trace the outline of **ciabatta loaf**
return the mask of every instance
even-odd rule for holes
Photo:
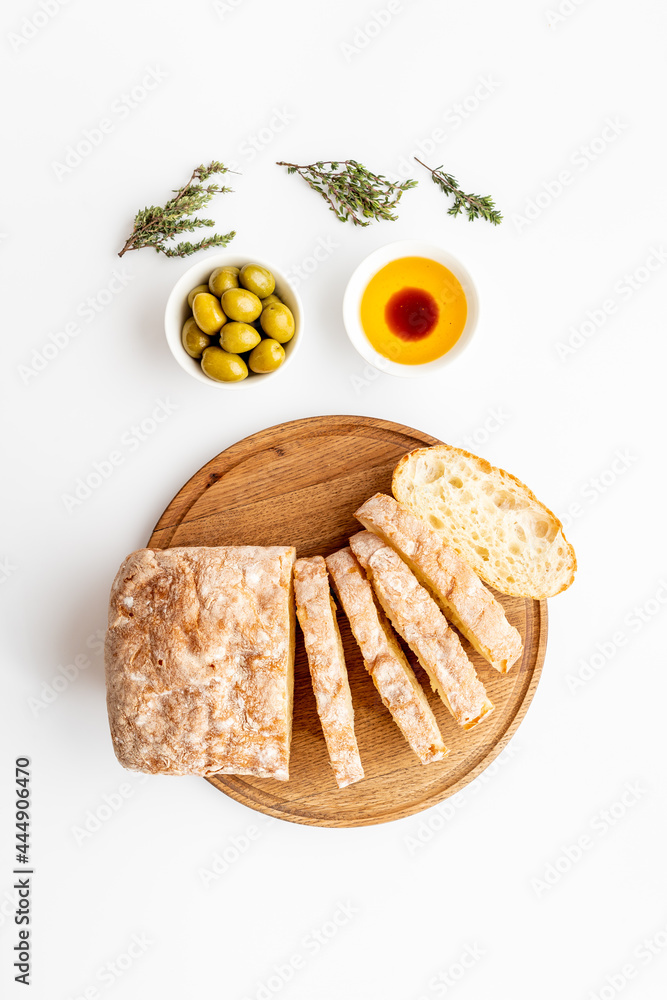
[[[437,691],[458,723],[465,729],[471,729],[493,710],[493,705],[464,650],[456,633],[452,630],[434,600],[395,551],[374,534],[365,530],[350,538],[350,548],[368,574],[379,601],[396,630],[408,644],[429,676],[433,689]]]
[[[330,760],[338,786],[342,788],[363,778],[364,774],[354,730],[354,712],[341,638],[336,619],[335,605],[330,593],[328,573],[324,559],[320,556],[297,559],[294,570],[294,583],[297,617],[302,630],[317,707]]]
[[[108,713],[114,749],[122,766],[150,773],[178,775],[243,774],[287,780],[291,737],[294,647],[294,617],[291,587],[295,548],[243,546],[239,547],[187,547],[136,551],[123,562],[112,587],[105,650]]]
[[[454,548],[481,578],[503,594],[541,599],[553,596],[571,586],[576,569],[576,559],[573,548],[565,539],[560,521],[523,483],[505,471],[470,453],[445,444],[408,452],[400,461],[393,474],[392,490],[396,499],[438,531],[445,542]]]
[[[371,586],[362,568],[349,548],[344,548],[325,559],[339,601],[349,621],[352,632],[359,646],[367,669],[382,700],[410,746],[423,764],[442,759],[448,752],[444,744],[435,718],[424,693],[398,642],[383,612],[376,604]]]
[[[517,660],[522,652],[521,634],[507,620],[503,608],[468,565],[443,539],[441,535],[426,522],[389,496],[377,493],[362,505],[355,515],[361,523],[397,551],[438,603],[447,617],[469,641],[473,647],[499,671],[504,674]]]

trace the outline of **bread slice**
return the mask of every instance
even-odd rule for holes
[[[302,630],[317,707],[331,764],[338,787],[342,788],[363,778],[364,774],[354,730],[354,712],[341,638],[336,619],[336,608],[330,593],[327,569],[323,556],[297,559],[294,569],[294,583],[297,617]]]
[[[352,632],[360,648],[366,667],[385,706],[389,711],[410,746],[423,764],[442,759],[448,752],[443,741],[435,718],[424,693],[397,640],[384,614],[375,601],[371,585],[351,550],[345,547],[325,559],[339,601],[349,621]]]
[[[441,535],[426,522],[401,505],[392,497],[377,493],[362,505],[355,515],[359,521],[397,551],[441,607],[449,621],[453,623],[479,653],[501,673],[505,673],[521,656],[522,642],[519,631],[508,623],[502,607],[467,564],[443,539]]]
[[[296,550],[291,547],[180,547],[162,550],[143,549],[130,555],[121,566],[111,590],[105,652],[108,712],[114,751],[124,768],[158,774],[183,775],[241,774],[288,780],[291,735],[295,628],[291,582]]]
[[[576,557],[573,549],[564,536],[561,522],[522,482],[503,470],[468,452],[445,444],[408,452],[400,461],[393,474],[392,490],[396,499],[438,531],[445,542],[453,547],[481,578],[503,594],[542,599],[556,595],[571,585],[576,569]]]
[[[433,689],[437,691],[458,723],[465,729],[471,729],[492,711],[494,707],[454,631],[450,629],[444,616],[433,599],[394,550],[371,532],[363,531],[350,538],[351,549],[369,576],[377,597],[396,630],[408,644],[429,676]]]

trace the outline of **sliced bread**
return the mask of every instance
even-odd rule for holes
[[[564,536],[561,522],[522,482],[503,470],[468,452],[445,444],[408,452],[400,461],[393,474],[392,490],[396,499],[438,531],[446,543],[454,548],[481,578],[503,594],[541,599],[553,596],[571,586],[576,568],[576,557],[573,549]]]
[[[341,638],[336,619],[335,605],[330,593],[328,574],[324,558],[316,556],[296,560],[294,567],[294,588],[297,617],[302,630],[317,707],[331,764],[337,784],[341,788],[360,780],[364,775],[354,729],[354,712]]]
[[[426,522],[389,496],[377,493],[362,505],[355,515],[360,522],[398,552],[420,581],[429,590],[448,618],[468,640],[474,648],[500,672],[505,674],[521,655],[522,643],[520,633],[508,622],[503,608],[463,559],[447,544],[439,533]]]
[[[433,599],[396,552],[371,532],[365,531],[350,537],[350,547],[368,575],[379,601],[396,630],[410,646],[429,677],[432,687],[440,696],[458,723],[465,729],[471,729],[493,710],[493,705],[466,654],[456,633],[449,627],[445,617]]]
[[[423,764],[442,759],[448,752],[424,692],[407,660],[387,619],[376,603],[371,585],[357,560],[349,548],[343,548],[325,559],[339,601],[349,621],[352,632],[360,648],[367,669],[383,702],[410,746]]]

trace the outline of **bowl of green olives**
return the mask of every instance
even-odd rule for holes
[[[302,305],[296,290],[282,271],[260,259],[229,251],[208,256],[189,268],[176,283],[169,296],[165,312],[165,329],[168,346],[181,367],[199,381],[231,389],[260,384],[282,371],[294,355],[299,344],[302,321]]]

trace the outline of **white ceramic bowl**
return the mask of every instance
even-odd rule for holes
[[[238,390],[262,385],[280,376],[293,357],[300,344],[303,321],[302,303],[298,294],[283,272],[272,263],[252,254],[234,250],[226,250],[203,257],[182,274],[174,286],[167,301],[165,312],[165,330],[167,342],[172,354],[182,369],[196,379],[208,385],[226,390]],[[206,282],[214,268],[231,265],[240,267],[249,262],[260,264],[272,272],[276,281],[275,292],[292,311],[295,321],[295,333],[291,340],[285,344],[285,361],[276,371],[260,375],[250,372],[247,378],[239,382],[218,382],[205,375],[198,360],[191,358],[183,348],[181,340],[182,328],[191,311],[187,303],[187,296],[191,289]]]
[[[399,377],[408,378],[420,377],[441,370],[459,356],[472,339],[479,317],[479,299],[476,287],[468,271],[455,257],[440,247],[416,240],[405,240],[386,245],[373,252],[362,261],[351,276],[345,291],[343,303],[343,320],[349,338],[355,348],[364,359],[379,371]],[[363,294],[371,278],[384,266],[394,260],[409,256],[426,257],[446,266],[461,283],[467,300],[467,316],[465,326],[458,340],[450,350],[439,358],[423,364],[409,365],[398,363],[387,359],[376,351],[366,336],[361,324],[360,309]]]

